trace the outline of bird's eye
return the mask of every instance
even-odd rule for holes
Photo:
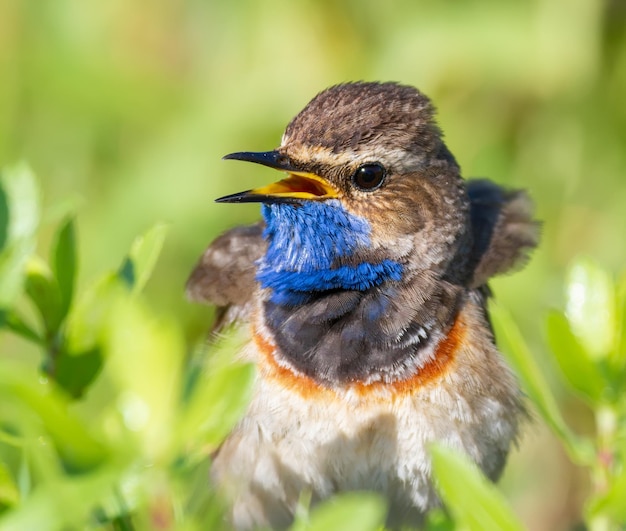
[[[384,167],[376,162],[371,164],[365,164],[359,167],[353,175],[352,180],[353,184],[359,189],[363,191],[372,191],[380,187],[384,180],[386,175],[386,171]]]

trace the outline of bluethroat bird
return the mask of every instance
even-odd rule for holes
[[[315,502],[342,490],[374,490],[388,498],[389,525],[420,524],[427,510],[439,504],[432,482],[428,445],[436,440],[466,453],[492,481],[499,477],[524,415],[523,397],[515,378],[496,348],[487,313],[488,279],[521,264],[539,239],[528,196],[522,191],[508,191],[487,180],[463,181],[457,162],[442,140],[430,100],[415,88],[393,83],[356,82],[338,85],[321,92],[288,124],[279,148],[266,152],[236,152],[223,158],[257,163],[288,174],[276,183],[216,199],[220,203],[261,202],[262,222],[226,231],[207,248],[187,283],[189,298],[219,306],[216,330],[234,322],[246,323],[250,338],[240,357],[254,362],[258,369],[251,403],[247,413],[217,452],[212,467],[212,480],[231,502],[231,523],[236,529],[288,527],[303,491]]]

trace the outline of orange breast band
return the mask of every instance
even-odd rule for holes
[[[253,338],[260,354],[259,369],[261,376],[295,392],[307,399],[329,399],[336,398],[338,394],[352,393],[364,398],[374,398],[387,399],[409,395],[432,382],[440,379],[450,367],[455,358],[455,354],[465,338],[466,332],[466,326],[461,314],[458,314],[450,331],[437,345],[434,356],[413,375],[405,379],[389,383],[379,381],[368,383],[358,381],[346,383],[336,388],[332,388],[288,367],[278,364],[276,357],[276,346],[265,338],[255,329]]]

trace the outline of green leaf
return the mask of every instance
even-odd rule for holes
[[[87,288],[74,306],[67,319],[65,329],[65,349],[68,355],[80,355],[98,348],[102,344],[108,323],[108,317],[118,300],[127,296],[127,291],[116,274],[110,274],[103,277]]]
[[[582,464],[591,464],[594,460],[594,451],[589,441],[578,438],[567,426],[560,412],[555,399],[544,377],[531,354],[519,330],[506,310],[500,306],[492,303],[490,307],[490,312],[494,326],[497,339],[508,359],[522,383],[523,387],[545,421],[564,443],[572,459],[576,462]]]
[[[58,330],[63,318],[60,290],[47,265],[42,260],[34,256],[28,261],[27,267],[26,280],[26,293],[37,309],[39,314],[48,338],[52,337]]]
[[[504,498],[494,485],[485,478],[476,466],[465,456],[451,449],[441,445],[434,445],[431,449],[432,464],[438,490],[447,507],[453,514],[456,524],[471,531],[522,531],[523,527],[508,505]]]
[[[33,480],[27,456],[26,451],[22,451],[20,461],[17,479],[18,490],[22,499],[28,497],[31,492]]]
[[[44,341],[34,329],[29,325],[25,321],[16,311],[10,311],[0,310],[0,328],[5,327],[25,339],[29,340],[38,344],[43,345]]]
[[[99,348],[95,348],[79,355],[70,355],[64,351],[59,352],[52,362],[54,365],[53,370],[48,368],[45,372],[51,375],[59,386],[73,398],[80,398],[99,373],[101,369],[103,361],[101,350]]]
[[[566,314],[572,330],[578,338],[588,354],[593,359],[601,359],[606,357],[613,347],[616,328],[615,303],[615,288],[611,277],[607,272],[590,259],[578,259],[571,267],[567,276],[567,305]]]
[[[626,386],[626,379],[624,374],[624,370],[626,366],[626,272],[620,280],[617,291],[617,311],[616,318],[617,326],[615,338],[615,343],[611,357],[612,365],[616,367],[619,373],[617,380],[623,382]]]
[[[34,252],[36,231],[39,221],[39,189],[32,173],[26,165],[19,165],[5,170],[0,173],[0,236],[0,308],[10,308],[18,295],[21,291],[23,282],[25,265],[30,255]]]
[[[67,314],[72,302],[76,282],[77,268],[77,259],[76,244],[75,225],[73,217],[66,220],[57,233],[51,261],[53,265],[54,274],[60,291],[61,312],[63,319]]]
[[[204,362],[210,349],[210,362],[208,367],[202,366],[198,368],[185,409],[181,417],[177,431],[182,444],[203,448],[216,448],[241,418],[247,408],[251,398],[252,386],[255,376],[255,369],[253,365],[234,362],[244,343],[244,336],[234,329],[230,334],[224,335],[219,343],[207,347],[203,345],[197,356]]]
[[[38,227],[40,216],[40,192],[35,177],[29,167],[23,163],[2,171],[0,178],[8,200],[9,214],[9,223],[7,235],[7,243],[14,242],[25,238],[29,238],[34,234]]]
[[[14,301],[21,292],[23,287],[24,275],[24,268],[28,258],[34,250],[34,244],[25,241],[21,242],[17,242],[7,247],[0,255],[0,308],[11,308]]]
[[[92,528],[85,525],[93,511],[102,498],[112,491],[119,479],[121,471],[109,468],[88,474],[59,478],[45,483],[20,504],[0,517],[0,529],[6,531],[69,529]]]
[[[335,496],[317,507],[310,513],[309,522],[297,521],[291,529],[295,531],[375,531],[381,529],[384,523],[386,514],[386,505],[384,501],[379,495],[368,492],[350,492]]]
[[[5,506],[11,506],[17,504],[20,498],[19,490],[9,471],[4,464],[0,461],[0,507]]]
[[[606,390],[607,386],[597,365],[589,358],[577,339],[572,332],[568,322],[564,315],[556,312],[551,312],[548,317],[548,336],[549,344],[562,373],[570,387],[593,405],[598,403]]]
[[[36,414],[53,440],[66,465],[73,469],[82,470],[90,468],[102,462],[106,455],[105,449],[89,432],[82,422],[70,413],[68,400],[49,383],[44,383],[33,378],[31,373],[5,363],[0,374],[0,391],[4,394],[13,397],[13,402],[28,411]]]
[[[442,509],[435,509],[429,511],[427,515],[425,525],[424,527],[425,531],[454,531],[456,528],[454,522],[448,514]]]
[[[158,224],[139,237],[137,237],[133,243],[129,254],[124,261],[118,273],[120,277],[131,287],[133,292],[136,293],[141,291],[150,277],[162,248],[167,232],[167,226],[163,224]]]
[[[4,184],[3,180],[0,176],[0,253],[2,252],[8,240],[9,224],[9,218],[10,214],[9,207],[9,199]]]
[[[591,519],[595,517],[607,519],[605,518],[609,517],[623,524],[626,520],[626,468],[622,464],[618,475],[612,479],[606,492],[594,499],[590,500],[589,506],[587,512]]]
[[[196,390],[192,397],[181,421],[178,433],[182,440],[196,441],[196,446],[216,448],[224,439],[243,415],[249,403],[251,396],[251,388],[255,373],[255,367],[251,364],[234,364],[227,367],[223,367],[216,371],[211,371],[200,376]]]
[[[155,317],[138,298],[118,298],[108,315],[103,354],[107,361],[105,369],[108,378],[116,383],[121,393],[117,404],[125,427],[135,435],[147,458],[157,459],[169,457],[168,453],[175,438],[175,415],[180,395],[181,370],[185,354],[185,347],[181,331],[173,320]]]

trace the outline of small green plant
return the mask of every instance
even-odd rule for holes
[[[20,361],[20,341],[13,342],[16,350],[0,360],[0,529],[58,529],[72,527],[131,529],[206,529],[207,524],[222,525],[220,506],[208,487],[208,456],[237,421],[248,400],[253,368],[248,365],[233,365],[229,360],[236,338],[216,346],[208,362],[203,347],[190,354],[175,319],[155,313],[142,298],[141,291],[150,276],[165,237],[166,228],[160,224],[137,238],[118,270],[107,273],[77,294],[78,257],[75,222],[70,218],[60,224],[48,263],[34,254],[40,209],[37,182],[27,167],[21,166],[3,171],[0,182],[0,327],[37,346],[42,355],[39,369]]]
[[[623,528],[626,523],[626,414],[626,275],[617,284],[606,271],[590,259],[580,259],[572,264],[567,275],[567,302],[565,312],[552,311],[547,318],[548,341],[555,362],[569,390],[583,400],[591,410],[595,418],[595,434],[591,437],[574,433],[561,416],[555,399],[510,316],[502,308],[496,307],[493,312],[496,334],[522,381],[526,391],[543,418],[563,443],[573,462],[589,471],[592,488],[584,510],[585,525],[591,530],[603,531]]]

